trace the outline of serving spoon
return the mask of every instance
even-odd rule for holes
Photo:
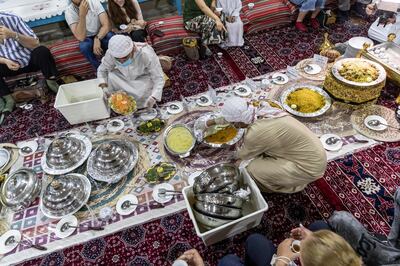
[[[61,232],[65,232],[67,230],[71,228],[75,228],[77,229],[81,227],[79,226],[74,226],[67,222],[68,223],[63,224],[60,229]],[[87,229],[89,230],[100,231],[104,230],[104,227],[100,226],[88,226]]]
[[[35,244],[33,244],[33,242],[27,239],[25,236],[21,235],[22,237],[23,238],[19,241],[16,241],[14,236],[9,237],[5,242],[5,244],[6,246],[14,244],[25,244],[25,241],[21,240],[24,239],[28,242],[29,242],[29,247],[34,248],[38,250],[43,251],[47,250],[47,248],[41,245]]]
[[[376,119],[374,119],[369,121],[366,123],[370,126],[376,127],[377,126],[381,125],[395,129],[400,130],[400,128],[390,125],[383,123],[380,121]]]
[[[333,145],[337,143],[341,140],[343,139],[341,138],[333,137],[329,137],[331,138],[326,139],[325,143],[328,145]],[[364,140],[354,139],[354,142],[357,143],[366,143],[370,142],[368,140]]]

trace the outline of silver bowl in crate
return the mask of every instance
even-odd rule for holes
[[[196,220],[207,229],[209,229],[216,228],[232,221],[233,220],[227,219],[222,219],[209,216],[206,215],[201,213],[195,209],[193,208],[192,210]]]
[[[193,189],[195,194],[200,193],[204,193],[217,192],[232,184],[238,184],[238,182],[240,175],[239,169],[235,166],[231,164],[218,164],[207,169],[198,176],[195,181],[193,185]]]
[[[85,162],[88,157],[90,153],[92,148],[92,144],[88,137],[78,134],[74,134],[64,137],[57,138],[49,145],[44,154],[42,158],[41,164],[43,171],[51,175],[60,175],[65,174],[74,170],[80,166]]]
[[[197,194],[195,195],[195,199],[199,202],[206,202],[219,205],[236,208],[241,208],[243,204],[243,199],[233,195],[216,193],[200,193],[202,194]]]
[[[196,201],[194,207],[196,210],[203,214],[217,218],[224,219],[236,219],[241,217],[242,215],[242,210],[239,208],[233,208],[220,205],[213,204],[208,202],[198,201]]]
[[[138,161],[138,149],[131,141],[119,140],[109,140],[102,143],[90,154],[87,165],[88,173],[94,180],[111,183],[115,183],[134,169]]]

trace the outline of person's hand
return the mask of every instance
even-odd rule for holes
[[[183,260],[187,262],[189,266],[204,266],[204,263],[202,258],[196,249],[192,249],[183,253],[178,259]]]
[[[108,84],[106,83],[100,83],[98,86],[103,89],[108,88]]]
[[[79,16],[82,17],[86,17],[87,14],[89,9],[89,4],[87,0],[82,0],[79,6]]]
[[[368,4],[365,10],[366,14],[369,15],[373,15],[375,12],[376,11],[375,4]]]
[[[6,59],[5,63],[10,70],[15,71],[19,70],[20,68],[20,67],[19,63],[13,61],[8,59]]]
[[[387,23],[392,24],[396,23],[396,16],[392,16],[394,17],[387,19]]]
[[[101,56],[103,53],[103,51],[101,47],[101,43],[99,39],[98,38],[94,38],[93,53],[98,56]]]
[[[225,125],[218,125],[217,123],[217,125],[210,127],[207,129],[205,131],[203,135],[204,139],[205,138],[209,136],[213,135],[229,126],[229,124]]]
[[[147,24],[147,22],[143,20],[137,20],[137,22],[136,22],[140,27],[145,28],[145,27]]]
[[[303,226],[302,226],[292,229],[290,234],[293,239],[299,240],[303,240],[311,235],[312,233],[311,231]]]
[[[219,18],[216,22],[216,29],[219,31],[225,31],[225,32],[227,31],[225,27],[220,19]]]
[[[132,32],[134,29],[134,25],[130,24],[128,24],[126,29],[121,31],[124,33],[128,33],[128,34]]]
[[[146,101],[145,106],[145,107],[152,108],[156,103],[156,99],[155,99],[152,97],[151,97]]]
[[[283,256],[288,258],[291,260],[293,260],[299,257],[299,253],[296,253],[292,252],[291,247],[291,245],[294,240],[293,238],[288,238],[279,244],[279,245],[277,249],[277,256]]]
[[[4,26],[0,26],[0,39],[5,39],[14,38],[16,34],[15,32]]]

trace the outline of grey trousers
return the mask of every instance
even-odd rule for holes
[[[395,207],[394,220],[388,237],[387,242],[383,242],[372,235],[364,228],[362,224],[349,213],[344,211],[335,212],[331,217],[328,222],[333,231],[342,236],[354,249],[362,258],[365,265],[368,266],[400,265],[400,240],[399,236],[400,228],[400,188],[398,188],[394,197],[394,203]]]

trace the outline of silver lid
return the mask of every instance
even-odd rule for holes
[[[43,213],[50,218],[60,218],[75,213],[84,205],[85,205],[89,198],[91,190],[91,186],[89,181],[86,176],[79,174],[72,173],[67,175],[57,176],[47,185],[43,192],[40,206]]]
[[[72,137],[64,137],[59,139],[55,139],[50,145],[47,151],[46,156],[46,160],[49,167],[53,169],[65,169],[70,167],[77,163],[85,152],[85,147],[82,141]]]
[[[49,174],[54,175],[60,175],[65,174],[72,171],[78,167],[83,164],[88,157],[91,151],[92,147],[90,140],[85,135],[74,134],[69,136],[63,137],[56,139],[50,144],[45,153],[42,159],[42,165],[43,171]]]
[[[193,190],[195,194],[200,193],[204,193],[217,192],[226,188],[229,188],[229,186],[234,185],[237,187],[240,175],[239,169],[235,166],[231,164],[227,164],[223,163],[224,164],[219,164],[211,167],[207,169],[203,172],[197,177],[195,179],[193,186]]]
[[[29,206],[39,194],[41,189],[41,180],[37,178],[36,173],[31,169],[25,168],[21,168],[9,176],[2,185],[1,190],[0,200],[2,204],[14,211],[23,209]]]
[[[89,175],[96,180],[106,182],[118,182],[121,178],[129,173],[136,166],[138,159],[138,151],[136,146],[132,142],[118,139],[119,140],[108,140],[99,145],[89,156],[87,168]]]

